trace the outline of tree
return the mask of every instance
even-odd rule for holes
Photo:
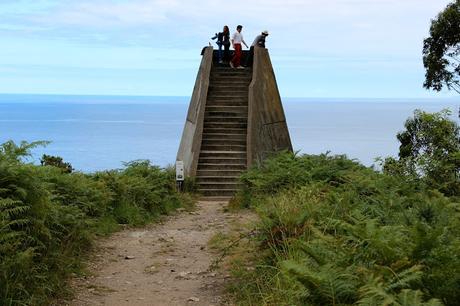
[[[454,90],[460,93],[460,0],[456,0],[445,8],[432,22],[430,30],[430,36],[424,40],[423,55],[423,61],[426,72],[426,76],[424,86],[427,89],[432,89],[436,91],[441,91],[445,85],[450,90]]]
[[[70,173],[74,170],[71,164],[67,162],[64,162],[63,158],[58,156],[53,156],[44,154],[41,159],[40,161],[42,166],[51,166],[59,168],[65,173]]]
[[[397,134],[397,138],[400,142],[399,153],[399,160],[392,158],[385,159],[384,166],[384,172],[391,174],[402,175],[422,180],[429,186],[438,189],[449,196],[460,195],[460,127],[453,121],[449,119],[450,113],[447,109],[437,113],[429,113],[418,110],[415,110],[413,118],[409,118],[405,124],[405,130]]]

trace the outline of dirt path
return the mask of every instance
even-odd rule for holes
[[[96,252],[95,259],[90,265],[90,271],[95,275],[84,279],[76,280],[77,295],[70,305],[78,306],[85,305],[153,305],[157,306],[184,305],[228,305],[223,296],[223,286],[225,279],[228,275],[208,270],[217,256],[208,249],[208,241],[218,232],[225,232],[229,230],[232,222],[240,217],[232,213],[225,213],[223,209],[225,202],[205,201],[200,201],[197,206],[197,210],[193,212],[183,212],[177,215],[170,217],[162,223],[151,226],[142,230],[127,230],[120,232],[101,242],[100,249]]]

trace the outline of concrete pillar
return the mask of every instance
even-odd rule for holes
[[[213,47],[207,47],[203,49],[203,54],[201,63],[195,84],[182,136],[180,145],[176,159],[184,162],[184,173],[186,177],[195,176],[199,157],[202,138],[205,108],[209,86],[213,55]]]
[[[254,54],[253,75],[249,90],[248,120],[247,141],[247,164],[248,168],[254,164],[259,163],[274,153],[285,150],[292,151],[292,146],[285,116],[275,76],[269,55],[268,50],[264,48],[254,47]]]

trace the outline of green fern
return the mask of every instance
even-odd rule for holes
[[[440,306],[445,305],[437,299],[431,299],[427,302],[423,302],[423,293],[418,290],[414,290],[407,289],[403,290],[398,294],[397,299],[398,305],[403,306]]]
[[[151,165],[147,162],[135,162],[128,165],[122,170],[95,174],[65,173],[54,167],[37,166],[26,163],[26,158],[30,156],[30,149],[44,142],[14,144],[13,141],[0,145],[0,305],[44,305],[49,303],[49,298],[66,291],[64,279],[71,273],[80,270],[82,254],[87,252],[96,233],[110,233],[118,228],[116,221],[123,219],[130,224],[141,224],[154,220],[156,216],[167,213],[181,205],[181,198],[175,190],[171,173]],[[120,207],[128,211],[127,215],[120,212]]]
[[[349,303],[356,299],[357,283],[357,277],[350,273],[337,268],[330,264],[323,265],[318,267],[314,270],[308,266],[293,262],[294,261],[286,261],[281,264],[283,269],[289,274],[294,277],[304,286],[306,290],[313,293],[311,297],[314,303],[322,305],[337,305]]]
[[[245,187],[237,199],[250,199],[249,206],[253,205],[260,218],[254,243],[258,243],[253,252],[260,257],[260,273],[282,270],[271,278],[254,278],[262,295],[258,304],[264,304],[266,295],[271,304],[286,305],[288,300],[291,305],[330,305],[334,303],[372,305],[438,305],[456,306],[460,298],[460,221],[460,204],[457,197],[446,197],[440,192],[429,188],[418,180],[380,173],[372,169],[366,169],[340,156],[300,156],[289,154],[281,154],[258,168],[251,169],[241,177]],[[273,284],[270,279],[278,279],[276,290],[271,290]],[[282,292],[291,292],[289,300]]]

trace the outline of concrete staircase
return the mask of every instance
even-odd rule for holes
[[[248,101],[249,86],[252,76],[252,69],[235,69],[213,65],[211,71],[210,82],[205,110],[203,134],[196,177],[200,192],[206,197],[228,197],[233,195],[238,188],[238,176],[246,169],[247,161],[246,139],[247,135]]]

